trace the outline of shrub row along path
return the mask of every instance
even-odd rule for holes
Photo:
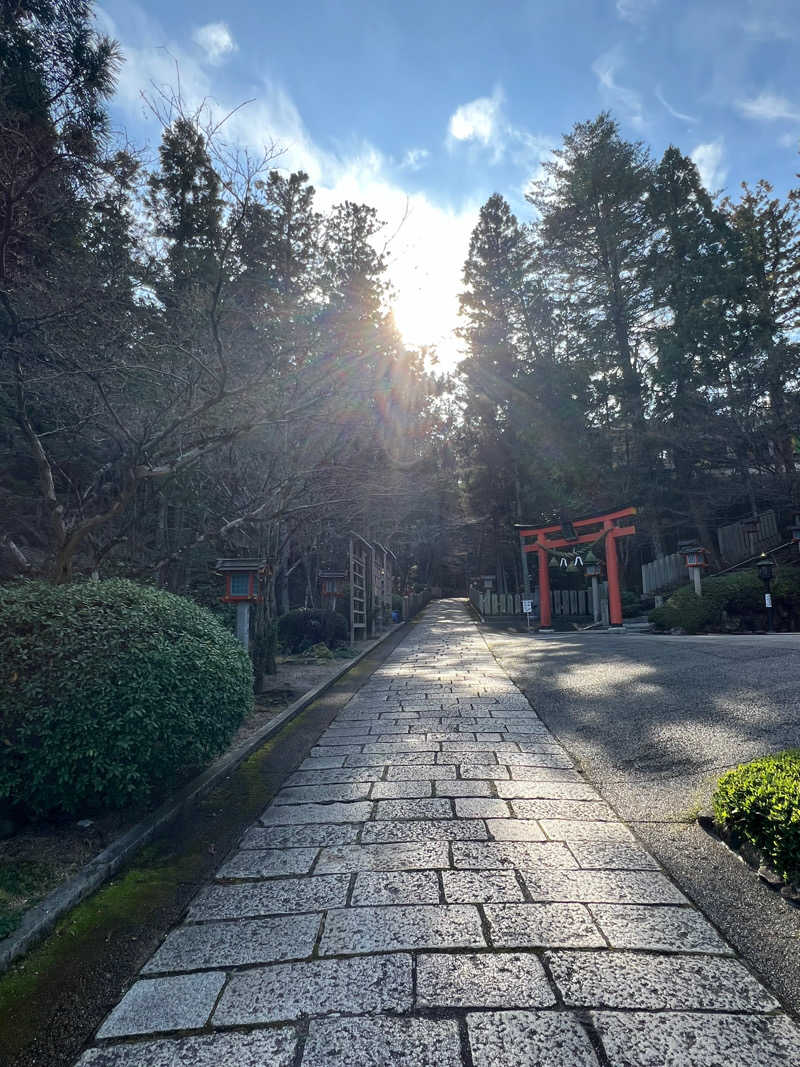
[[[413,1067],[480,1067],[638,1065],[796,1064],[800,1033],[775,999],[668,878],[581,774],[489,651],[461,601],[442,601],[430,607],[405,641],[342,710],[312,752],[193,903],[183,925],[172,931],[98,1031],[97,1044],[80,1058],[80,1067],[191,1067],[407,1063]]]

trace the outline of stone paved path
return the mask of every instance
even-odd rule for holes
[[[183,925],[172,931],[97,1033],[97,1045],[82,1056],[79,1067],[246,1067],[407,1064],[411,1067],[600,1067],[748,1067],[755,1062],[800,1064],[800,1031],[699,912],[694,909],[580,774],[494,659],[460,601],[442,601],[430,607],[409,637],[354,696],[218,873],[215,883],[196,896]]]

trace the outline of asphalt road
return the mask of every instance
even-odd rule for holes
[[[800,745],[800,635],[672,637],[637,633],[605,633],[536,635],[518,634],[481,627],[492,651],[561,742],[578,761],[589,778],[675,879],[793,1011],[800,1013],[800,911],[764,885],[727,848],[696,825],[696,814],[707,809],[716,778],[727,768],[765,754]]]

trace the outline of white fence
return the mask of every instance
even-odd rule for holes
[[[474,588],[470,592],[470,599],[474,607],[483,617],[521,615],[523,597],[517,594],[499,594],[480,591]],[[584,590],[551,590],[551,607],[553,616],[583,616],[592,614],[591,592]],[[539,615],[539,592],[537,587],[531,594],[530,598],[533,602],[533,614]]]

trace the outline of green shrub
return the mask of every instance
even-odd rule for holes
[[[3,588],[0,609],[0,800],[37,814],[107,809],[144,802],[171,782],[178,771],[202,765],[225,747],[252,701],[252,674],[249,657],[231,633],[195,602],[122,579],[57,586],[32,581]]]
[[[683,628],[687,633],[695,633],[704,628],[719,616],[719,611],[713,598],[698,597],[692,588],[682,587],[671,596],[664,606],[654,609],[648,617],[659,629]]]
[[[800,876],[800,748],[755,760],[734,769],[721,776],[712,799],[715,819],[726,830],[734,832],[761,851],[771,866],[784,877],[795,880]]]
[[[641,610],[641,599],[638,593],[627,590],[622,590],[621,595],[622,614],[624,618],[639,616]]]
[[[323,643],[332,649],[349,640],[349,629],[347,621],[339,612],[303,609],[295,609],[278,618],[278,640],[285,651],[291,654],[303,652],[317,644]]]
[[[763,610],[763,585],[753,569],[736,573],[708,578],[702,581],[702,597],[698,597],[691,586],[682,587],[672,594],[664,606],[651,611],[648,618],[659,629],[683,628],[687,633],[695,633],[710,627],[721,627],[724,613],[741,617],[754,617]]]

